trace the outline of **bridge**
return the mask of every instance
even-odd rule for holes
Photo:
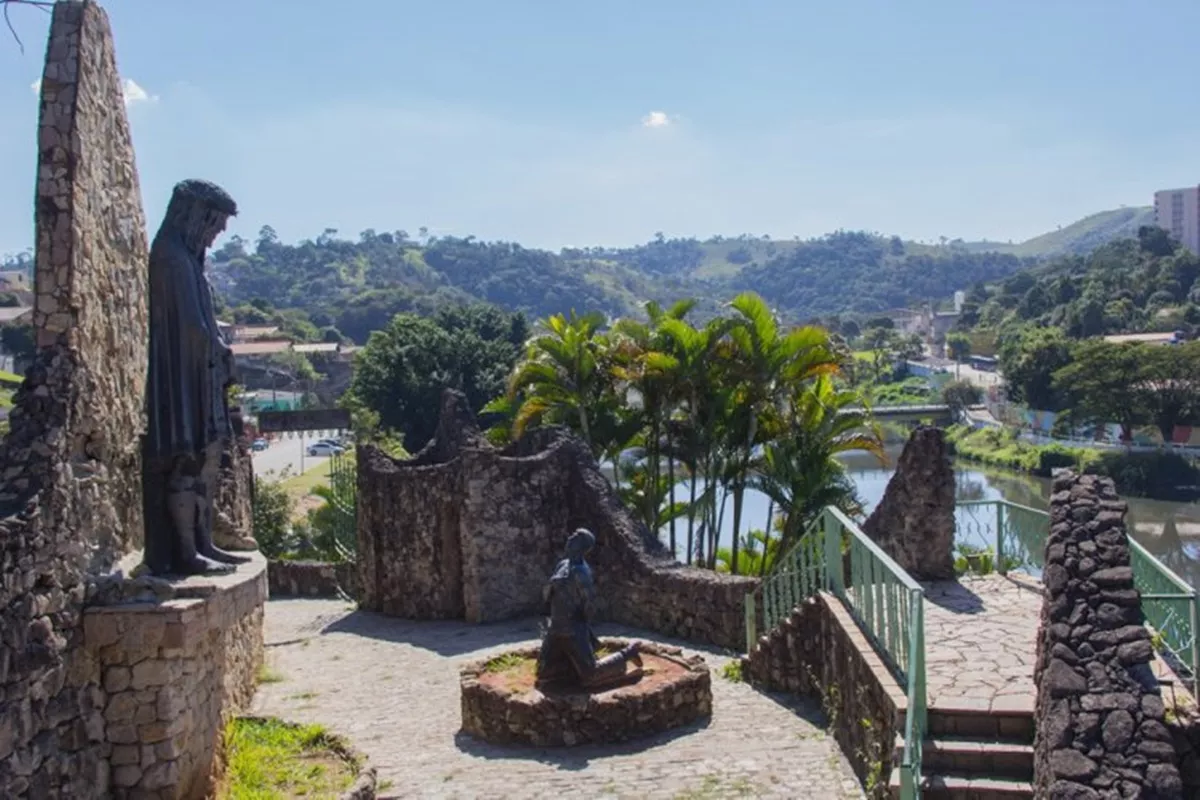
[[[943,404],[908,404],[906,405],[882,405],[873,407],[870,412],[878,420],[913,423],[928,420],[936,424],[950,424],[953,420],[953,414],[949,405]],[[853,410],[861,411],[861,407]]]

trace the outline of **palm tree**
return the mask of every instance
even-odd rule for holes
[[[691,563],[696,551],[695,529],[697,512],[700,508],[697,495],[698,482],[703,476],[711,487],[713,483],[711,472],[717,407],[721,402],[716,375],[719,368],[718,351],[730,324],[728,320],[713,320],[699,330],[680,318],[668,316],[658,322],[658,331],[663,349],[674,358],[675,368],[671,374],[672,393],[677,399],[683,413],[683,420],[673,435],[673,440],[679,440],[679,447],[669,449],[682,451],[690,463],[690,487],[688,507],[687,562]]]
[[[791,400],[785,416],[786,432],[766,444],[749,480],[750,485],[764,494],[783,511],[784,520],[777,553],[787,552],[827,505],[832,505],[854,516],[861,514],[861,506],[844,466],[837,455],[858,450],[874,454],[881,462],[885,459],[881,432],[866,410],[858,407],[861,397],[855,392],[837,391],[829,377],[821,376],[798,392]]]
[[[604,316],[596,312],[577,316],[573,310],[568,318],[558,313],[541,323],[542,330],[529,341],[525,359],[518,363],[509,381],[508,397],[513,403],[522,398],[513,419],[513,437],[519,437],[528,426],[546,421],[564,423],[577,430],[597,458],[605,450],[593,437],[592,423],[608,381],[603,362],[604,342],[599,330],[604,323]]]
[[[664,451],[667,455],[668,480],[664,492],[670,496],[670,507],[675,507],[674,460],[670,424],[677,403],[680,363],[667,349],[667,339],[660,326],[666,321],[681,322],[697,303],[690,299],[676,302],[666,310],[653,300],[644,305],[649,322],[643,323],[632,320],[620,320],[614,324],[614,376],[640,395],[640,404],[647,432],[645,438],[650,485],[657,488],[661,485],[660,474]],[[662,498],[648,493],[644,498],[647,516],[661,505]],[[674,554],[676,546],[675,515],[670,520],[670,548]]]
[[[783,398],[797,386],[820,375],[835,374],[839,368],[839,360],[833,349],[827,331],[811,326],[799,328],[781,334],[774,315],[761,297],[753,293],[742,293],[729,304],[736,314],[737,325],[729,332],[737,350],[736,365],[740,380],[738,409],[730,433],[738,439],[733,444],[735,463],[733,474],[733,510],[732,565],[736,571],[744,493],[755,446],[759,443],[759,425],[763,417],[778,408]]]

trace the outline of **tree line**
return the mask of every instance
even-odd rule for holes
[[[759,296],[747,293],[737,296],[721,315],[698,324],[688,320],[697,303],[688,299],[666,307],[647,302],[644,321],[626,317],[610,321],[600,312],[555,314],[538,321],[521,350],[514,349],[513,329],[495,323],[485,332],[460,330],[458,344],[436,322],[426,321],[422,337],[416,319],[399,318],[387,331],[373,336],[362,353],[349,402],[373,410],[384,425],[397,424],[411,437],[431,433],[435,421],[406,410],[437,406],[426,394],[441,385],[462,387],[490,424],[488,436],[502,444],[538,425],[563,424],[577,433],[598,460],[611,466],[616,491],[635,516],[652,531],[663,532],[670,548],[689,563],[736,572],[765,572],[776,553],[786,550],[828,504],[857,515],[862,508],[837,454],[860,450],[882,456],[881,433],[861,407],[863,398],[842,381],[849,354],[821,327],[784,325]],[[765,530],[743,531],[746,491],[763,491],[771,505]],[[473,370],[470,350],[491,347],[496,371]],[[733,534],[729,548],[720,547],[719,531],[730,518]],[[413,377],[432,375],[417,391]],[[424,442],[405,438],[410,450]],[[499,371],[509,353],[506,375]]]

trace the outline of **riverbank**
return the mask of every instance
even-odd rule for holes
[[[998,428],[973,429],[962,424],[947,428],[947,440],[955,457],[989,466],[1049,478],[1055,469],[1066,468],[1112,478],[1121,494],[1177,502],[1188,502],[1200,499],[1200,467],[1181,455],[1169,452],[1129,452],[1065,446],[1061,444],[1036,444],[1020,439],[1015,430]]]

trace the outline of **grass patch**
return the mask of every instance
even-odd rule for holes
[[[264,664],[259,669],[257,675],[257,680],[259,684],[263,684],[278,683],[283,681],[284,677],[282,673],[274,669],[269,667]]]
[[[343,745],[320,725],[292,725],[271,719],[234,719],[227,725],[224,735],[227,758],[226,776],[216,796],[222,800],[286,800],[290,798],[336,798],[353,784],[358,768]]]
[[[308,495],[319,485],[327,485],[330,471],[330,466],[327,460],[326,462],[322,462],[300,474],[286,478],[281,483],[282,487],[293,501],[296,502]]]
[[[721,676],[727,680],[739,683],[745,682],[745,677],[743,669],[743,661],[739,658],[735,658],[721,667],[720,672]]]
[[[23,377],[11,372],[4,370],[0,370],[0,383],[4,383],[16,385],[20,385],[24,381]]]
[[[1093,449],[1070,447],[1058,444],[1035,444],[1019,438],[1016,431],[1011,429],[990,427],[973,430],[967,426],[955,425],[947,429],[947,440],[956,456],[990,466],[1024,472],[1048,478],[1054,468],[1067,467],[1083,472],[1093,472],[1102,454]]]
[[[485,665],[485,671],[491,673],[500,673],[518,669],[533,661],[533,659],[516,653],[506,653],[488,661]]]

